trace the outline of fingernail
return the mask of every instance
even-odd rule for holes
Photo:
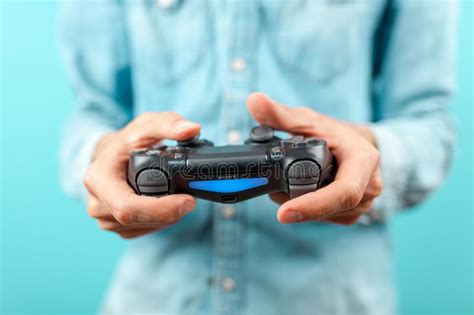
[[[303,215],[299,212],[298,211],[288,210],[282,214],[281,221],[284,223],[292,223],[301,221],[303,219]]]
[[[179,210],[179,214],[181,218],[182,217],[186,215],[191,212],[194,208],[194,202],[190,201],[186,200],[188,201],[185,201]]]
[[[199,126],[199,124],[190,121],[184,120],[178,120],[178,121],[174,123],[173,128],[177,131],[179,132],[185,130],[195,127]]]

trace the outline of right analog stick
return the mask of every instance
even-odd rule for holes
[[[190,138],[183,140],[181,140],[177,141],[178,146],[192,146],[194,144],[198,143],[200,135],[199,132],[198,134]]]
[[[251,129],[250,134],[250,139],[255,142],[264,142],[268,141],[272,139],[274,135],[274,130],[272,127],[264,125],[260,125],[255,127]]]

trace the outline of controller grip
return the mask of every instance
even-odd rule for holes
[[[315,191],[322,186],[328,183],[332,180],[333,174],[335,168],[333,164],[331,164],[322,171],[320,165],[312,160],[306,159],[302,160],[298,160],[290,164],[288,171],[288,189],[291,200],[307,193]]]
[[[136,182],[136,186],[140,194],[145,195],[152,196],[165,195],[169,193],[169,181],[167,176],[165,172],[159,169],[153,168],[145,169],[139,172],[137,176]]]

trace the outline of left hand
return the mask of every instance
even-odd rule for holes
[[[347,225],[356,223],[359,217],[371,209],[374,199],[381,194],[383,185],[379,166],[380,154],[376,147],[375,139],[368,127],[348,123],[336,120],[318,113],[306,107],[292,108],[277,103],[262,93],[252,93],[247,100],[249,111],[258,122],[292,134],[299,134],[308,137],[318,137],[327,141],[330,150],[337,160],[338,168],[334,181],[327,186],[315,191],[291,200],[286,193],[274,193],[270,195],[273,200],[281,205],[277,213],[278,220],[282,223],[290,223],[308,221],[325,221]]]

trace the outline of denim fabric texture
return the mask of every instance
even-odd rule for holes
[[[77,95],[77,109],[70,121],[62,149],[63,171],[62,184],[67,193],[80,198],[86,197],[82,179],[97,140],[106,133],[119,129],[134,117],[148,111],[173,111],[202,125],[202,136],[220,145],[243,142],[254,123],[245,106],[247,96],[253,91],[261,91],[289,106],[305,106],[338,119],[372,125],[382,156],[381,165],[385,188],[369,215],[352,227],[317,222],[283,225],[276,220],[277,205],[265,196],[231,206],[198,200],[197,209],[172,228],[130,242],[129,247],[118,267],[103,305],[103,313],[209,314],[391,314],[396,312],[396,292],[393,280],[392,257],[387,220],[398,211],[420,202],[441,184],[450,163],[455,143],[455,127],[448,112],[455,90],[457,4],[453,1],[374,0],[370,1],[342,0],[311,1],[249,0],[242,1],[157,0],[111,1],[65,2],[62,9],[61,46],[65,64]]]

